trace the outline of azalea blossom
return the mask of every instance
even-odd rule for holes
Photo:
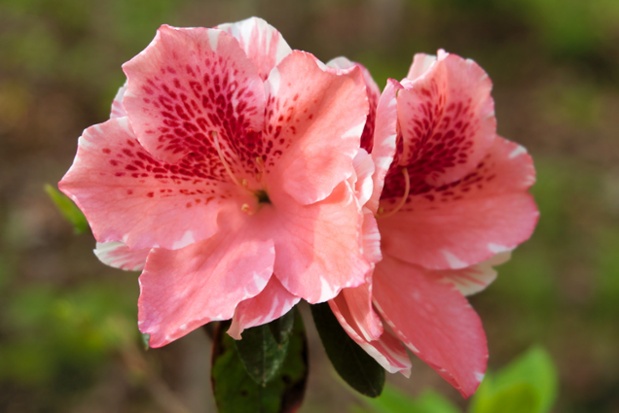
[[[211,321],[234,319],[229,333],[238,339],[243,329],[278,319],[302,299],[314,304],[334,298],[341,290],[362,284],[372,264],[363,251],[364,218],[357,194],[360,138],[369,113],[366,87],[360,69],[337,74],[308,53],[290,49],[278,31],[260,19],[254,18],[209,29],[162,26],[151,44],[122,67],[128,79],[115,98],[110,120],[86,129],[80,138],[75,162],[58,186],[84,211],[98,244],[95,253],[104,263],[124,269],[140,270],[139,329],[150,336],[150,346],[162,346]]]
[[[433,368],[466,397],[474,393],[485,373],[488,356],[486,338],[480,319],[464,296],[483,290],[497,275],[492,267],[509,259],[510,251],[530,236],[537,222],[538,210],[527,190],[534,183],[535,173],[531,159],[524,148],[497,135],[490,79],[476,63],[440,50],[437,56],[417,54],[406,78],[399,82],[390,80],[371,113],[376,112],[372,135],[362,142],[375,161],[374,191],[364,208],[373,214],[380,233],[381,257],[373,257],[375,267],[362,285],[344,290],[329,303],[336,316],[349,335],[387,370],[409,375],[411,366],[406,349],[411,351]],[[374,82],[366,77],[369,90],[378,90]]]

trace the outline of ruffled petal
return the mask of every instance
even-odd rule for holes
[[[255,168],[254,159],[243,159],[242,155],[249,151],[263,129],[265,97],[264,86],[257,69],[241,48],[237,39],[220,30],[201,28],[175,28],[164,25],[159,29],[153,42],[141,53],[123,65],[128,81],[123,103],[137,138],[151,154],[167,162],[173,163],[186,156],[191,156],[200,160],[200,172],[210,177],[225,179],[229,168],[240,180],[244,173],[252,174]]]
[[[374,311],[372,304],[371,281],[356,287],[342,290],[339,295],[329,302],[331,308],[335,315],[346,330],[352,329],[355,335],[367,341],[376,340],[383,332],[382,322],[378,316]]]
[[[371,266],[364,254],[362,234],[363,216],[349,183],[344,181],[326,200],[310,205],[299,205],[284,192],[277,192],[272,196],[273,206],[266,206],[259,212],[264,218],[264,235],[275,241],[276,256],[275,273],[282,285],[294,295],[301,297],[311,303],[323,302],[335,297],[342,288],[357,286],[363,282]]]
[[[369,110],[367,118],[361,138],[361,142],[360,147],[370,153],[372,149],[377,107],[380,95],[380,89],[372,77],[368,69],[359,63],[351,61],[345,57],[340,56],[331,60],[326,65],[333,68],[340,73],[344,73],[355,68],[360,68],[365,83],[369,106]]]
[[[493,267],[504,263],[510,259],[511,255],[511,251],[507,251],[498,254],[487,260],[479,264],[458,270],[449,270],[437,271],[437,275],[443,277],[454,284],[455,286],[463,295],[468,296],[479,292],[483,290],[497,278],[497,272]]]
[[[75,162],[59,184],[59,188],[74,200],[86,216],[98,242],[119,241],[134,249],[160,247],[176,249],[211,236],[217,228],[216,221],[218,211],[235,201],[235,188],[225,184],[213,185],[212,181],[194,178],[190,172],[184,170],[190,166],[183,162],[173,165],[160,162],[148,154],[135,138],[129,126],[127,117],[110,119],[106,122],[86,129],[79,140]],[[237,196],[242,198],[245,194],[241,193]]]
[[[109,266],[129,271],[141,271],[144,267],[148,255],[150,251],[150,248],[142,249],[132,249],[120,242],[107,242],[103,243],[97,243],[94,253],[101,262]]]
[[[410,73],[420,75],[414,78],[407,78],[402,81],[403,89],[398,92],[398,117],[403,142],[397,158],[397,166],[407,168],[412,180],[438,186],[448,184],[461,178],[477,165],[492,144],[496,134],[496,121],[494,115],[494,103],[490,95],[492,85],[488,76],[475,62],[439,51],[438,58],[429,66],[427,57],[417,55]],[[422,74],[418,67],[427,68]]]
[[[410,374],[410,360],[402,343],[391,335],[389,331],[383,329],[382,321],[374,311],[371,300],[371,281],[358,287],[345,289],[341,291],[339,295],[329,302],[330,307],[340,324],[349,336],[380,364],[388,371],[392,373],[399,372],[407,376]]]
[[[368,112],[368,105],[363,80],[357,69],[341,76],[331,72],[311,54],[295,50],[283,60],[268,78],[267,87],[270,96],[267,111],[266,145],[271,149],[265,157],[266,184],[269,190],[277,189],[279,185],[299,203],[309,204],[325,199],[343,181],[354,175],[353,160],[358,151],[360,139]]]
[[[150,347],[160,347],[211,321],[231,319],[239,303],[257,295],[264,289],[273,273],[274,249],[272,240],[264,239],[257,226],[243,225],[224,229],[208,240],[174,251],[159,249],[152,250],[143,273],[139,278],[141,290],[138,306],[138,324],[141,332],[150,335],[149,343]]]
[[[378,218],[382,241],[383,253],[429,269],[461,269],[481,262],[498,253],[511,250],[530,237],[537,222],[539,213],[531,196],[525,192],[535,180],[535,173],[531,158],[522,147],[497,136],[493,146],[485,158],[462,179],[451,184],[436,188],[428,187],[417,192],[412,188],[406,204],[394,215]]]
[[[241,302],[237,307],[230,327],[227,332],[232,337],[236,339],[241,339],[241,334],[245,329],[265,324],[275,320],[286,314],[300,301],[299,297],[295,296],[283,287],[276,277],[272,276],[264,290],[256,296]]]
[[[229,23],[218,25],[217,28],[225,31],[236,38],[246,54],[257,68],[260,75],[263,80],[267,78],[272,69],[277,66],[283,58],[292,52],[291,48],[286,42],[280,32],[261,18],[252,17],[245,20],[233,23]]]
[[[372,212],[376,213],[378,209],[380,197],[383,190],[386,175],[392,163],[396,149],[397,125],[397,110],[396,93],[401,87],[399,83],[393,80],[388,80],[384,90],[378,101],[373,132],[371,155],[375,165],[375,171],[373,177],[373,193],[366,205]]]
[[[126,111],[123,104],[124,95],[126,90],[126,84],[119,88],[112,103],[110,117],[113,118],[126,117],[127,115]]]
[[[464,297],[454,286],[431,274],[426,273],[420,268],[386,256],[377,266],[374,275],[374,302],[378,311],[397,337],[414,353],[434,369],[466,398],[475,392],[485,373],[488,354],[485,334],[480,319]]]
[[[386,328],[382,335],[376,340],[367,342],[359,341],[358,344],[386,370],[390,373],[399,373],[408,378],[411,372],[411,361],[402,342],[392,335]]]

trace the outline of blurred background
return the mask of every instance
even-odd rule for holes
[[[388,77],[403,78],[415,52],[435,53],[439,47],[477,61],[493,79],[499,133],[526,146],[535,159],[539,179],[533,190],[542,213],[534,238],[517,250],[511,261],[500,268],[498,281],[471,301],[484,321],[489,338],[491,371],[500,367],[534,344],[545,346],[559,369],[560,393],[555,412],[619,412],[619,34],[619,2],[615,0],[329,0],[307,1],[263,0],[0,0],[0,412],[213,412],[209,379],[210,341],[201,330],[162,349],[143,351],[136,328],[137,274],[114,270],[99,263],[91,251],[95,244],[90,234],[75,235],[44,192],[45,183],[55,185],[71,164],[82,129],[108,119],[110,102],[124,79],[120,66],[148,45],[159,25],[208,26],[258,15],[278,28],[292,47],[310,51],[325,61],[342,54],[367,66],[381,86]],[[312,337],[310,345],[310,381],[302,412],[347,411],[359,401],[331,371],[308,318],[306,323]],[[417,359],[410,380],[390,378],[394,385],[413,395],[432,388],[464,408],[468,403]]]

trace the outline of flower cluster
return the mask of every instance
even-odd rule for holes
[[[239,340],[245,328],[261,325],[281,317],[301,300],[311,303],[327,302],[348,335],[390,372],[410,373],[408,348],[467,397],[475,391],[486,369],[487,347],[482,324],[464,296],[481,290],[497,276],[492,267],[508,258],[510,251],[531,235],[539,212],[527,191],[534,181],[533,163],[524,148],[497,136],[490,79],[475,62],[439,50],[437,56],[418,54],[403,81],[389,80],[382,93],[365,68],[341,57],[325,64],[309,53],[291,49],[277,30],[259,18],[210,28],[177,28],[163,25],[150,45],[122,67],[128,79],[114,100],[110,120],[86,129],[80,138],[75,161],[58,186],[84,211],[97,241],[95,253],[106,265],[140,272],[139,329],[150,337],[150,347],[162,346],[213,320],[233,320],[228,333]]]

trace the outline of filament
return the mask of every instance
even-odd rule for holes
[[[384,213],[384,209],[381,208],[378,212],[377,215],[378,218],[386,218],[391,216],[398,212],[406,203],[410,192],[410,179],[408,171],[405,166],[401,171],[404,177],[405,186],[403,195],[393,209],[386,213]]]

